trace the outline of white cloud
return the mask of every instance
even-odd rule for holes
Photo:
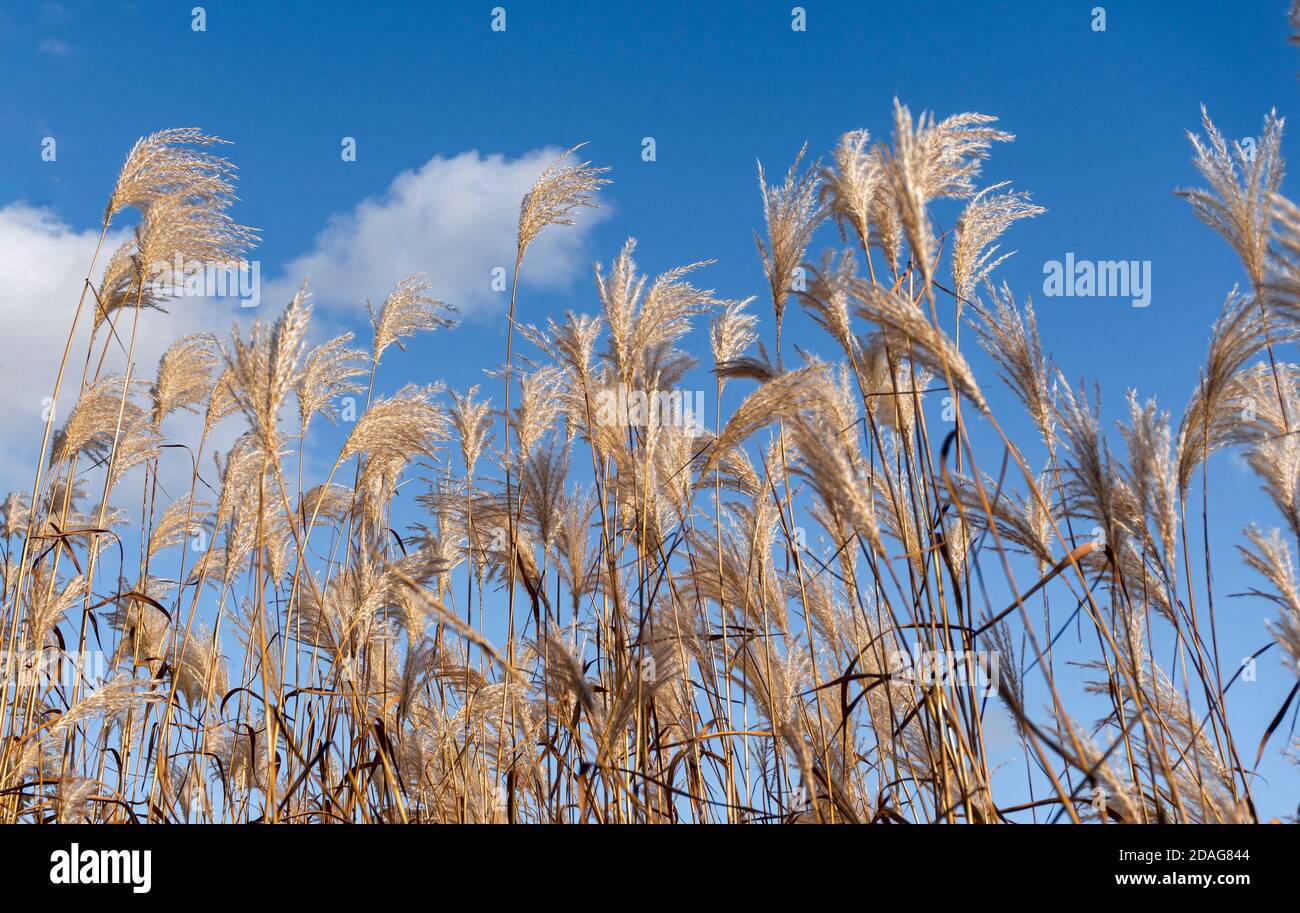
[[[47,210],[16,204],[0,209],[0,315],[0,412],[6,444],[0,454],[0,475],[12,488],[17,482],[15,471],[32,472],[39,446],[44,398],[50,397],[85,272],[95,247],[98,232],[76,232]],[[80,377],[80,361],[84,363],[85,335],[80,333],[81,346],[74,346],[69,359],[70,386]]]
[[[366,298],[379,302],[397,281],[412,273],[425,272],[436,296],[459,307],[463,315],[499,313],[508,299],[491,288],[493,267],[512,267],[519,202],[557,151],[544,148],[513,159],[469,151],[451,158],[435,157],[419,169],[401,173],[383,193],[330,220],[307,252],[295,258],[261,289],[261,307],[241,309],[235,299],[180,298],[167,304],[169,313],[142,311],[135,351],[135,377],[151,380],[161,353],[180,335],[208,330],[226,336],[233,322],[275,318],[304,278],[310,278],[313,302],[334,320],[363,324]],[[86,272],[98,238],[98,229],[75,229],[50,210],[16,202],[0,207],[0,441],[0,492],[29,489],[40,448],[44,404],[51,393]],[[609,212],[604,209],[578,214],[577,224],[545,231],[529,250],[523,282],[537,288],[567,288],[588,265],[583,253],[592,226]],[[55,427],[64,421],[85,364],[92,303],[88,298],[71,351]],[[126,232],[115,231],[105,241],[93,278],[95,282]],[[122,349],[111,343],[106,371],[121,372],[126,361]],[[98,360],[102,333],[94,351]]]
[[[67,43],[59,39],[53,38],[43,38],[38,45],[38,50],[42,53],[58,57],[65,57],[71,55],[71,48]]]
[[[98,230],[77,231],[46,209],[16,203],[0,208],[0,440],[0,491],[30,487],[44,427],[43,411],[53,389],[84,279],[96,245]],[[169,313],[142,311],[136,342],[136,376],[151,380],[159,356],[177,336],[202,330],[228,330],[233,308],[184,298],[169,305]],[[65,408],[56,408],[56,428],[65,417],[85,366],[93,299],[88,298],[78,323],[61,394]],[[101,252],[95,279],[115,247],[125,239],[125,233],[110,233]],[[126,362],[121,348],[111,343],[105,369],[119,373]],[[94,350],[96,362],[105,336],[102,332]]]
[[[308,252],[292,260],[263,296],[263,306],[280,307],[303,279],[309,279],[314,302],[325,307],[363,315],[365,300],[372,299],[377,305],[398,280],[414,273],[426,273],[434,295],[458,307],[463,315],[495,313],[505,308],[506,296],[492,289],[493,268],[512,269],[519,203],[543,170],[560,151],[543,148],[513,159],[470,151],[448,158],[437,156],[419,168],[398,175],[384,193],[362,202],[351,211],[332,218]],[[608,214],[608,208],[578,213],[576,224],[546,231],[530,249],[521,281],[537,288],[566,288],[587,264],[583,254],[591,227]]]

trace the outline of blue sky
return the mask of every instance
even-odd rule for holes
[[[457,225],[430,228],[433,237],[469,245],[452,256],[409,232],[401,263],[339,261],[340,243],[375,223],[392,232],[446,169],[488,176],[545,158],[539,151],[589,141],[586,156],[613,169],[606,210],[545,253],[520,305],[523,320],[597,307],[589,265],[610,260],[628,235],[639,237],[638,261],[649,272],[710,257],[718,261],[698,278],[725,297],[766,296],[751,231],[761,225],[755,160],[782,174],[804,141],[812,158],[826,155],[842,132],[863,127],[885,139],[893,98],[942,115],[971,110],[994,114],[1018,140],[995,149],[984,182],[1010,180],[1049,212],[1012,230],[1004,246],[1019,253],[996,273],[1021,297],[1033,296],[1045,345],[1068,376],[1100,382],[1106,417],[1119,418],[1129,386],[1178,414],[1196,380],[1211,325],[1229,289],[1244,278],[1233,253],[1171,191],[1197,182],[1184,131],[1198,128],[1202,102],[1229,138],[1256,135],[1269,108],[1291,116],[1300,100],[1300,49],[1290,46],[1283,2],[913,2],[890,5],[806,1],[807,32],[791,31],[791,2],[596,4],[506,1],[507,31],[490,30],[492,3],[206,3],[206,32],[191,31],[191,3],[0,3],[0,231],[19,205],[41,209],[44,222],[21,224],[50,243],[94,232],[121,159],[135,138],[163,127],[195,125],[236,142],[227,152],[241,167],[239,220],[263,230],[256,258],[276,294],[300,280],[296,266],[338,281],[315,287],[332,323],[357,326],[362,293],[378,298],[408,269],[364,285],[391,266],[427,269],[436,292],[465,307],[466,325],[418,341],[394,363],[388,383],[439,377],[462,389],[503,356],[503,298],[471,282],[454,262],[487,263],[512,245],[511,224],[478,226],[493,235],[465,239]],[[1150,260],[1153,302],[1143,310],[1114,299],[1044,299],[1042,265],[1071,251],[1082,259]],[[1214,461],[1216,581],[1224,594],[1251,586],[1230,548],[1247,518],[1277,523],[1238,462]],[[1266,660],[1240,736],[1249,749],[1290,686],[1274,660]],[[63,319],[52,301],[50,313],[6,310],[0,366],[12,383],[22,372],[21,326]],[[1222,600],[1236,627],[1230,648],[1249,653],[1265,642],[1262,604]],[[832,347],[792,307],[784,339],[829,357]],[[1017,410],[991,379],[986,382],[1000,416]],[[814,256],[838,240],[828,226],[811,245]],[[357,161],[341,161],[341,138],[356,138]],[[1107,31],[1092,31],[1093,6],[1105,6]],[[57,140],[57,161],[40,158],[44,137]],[[655,138],[657,161],[640,160],[646,136]],[[957,211],[940,206],[935,219],[947,228]],[[440,290],[442,271],[463,300]],[[1272,765],[1273,775],[1294,778],[1294,768]],[[219,325],[250,316],[231,308]],[[288,299],[264,302],[267,317]],[[29,440],[9,421],[12,441]]]
[[[1030,191],[1050,212],[1007,241],[1021,252],[1001,273],[1021,295],[1039,291],[1042,263],[1073,249],[1081,257],[1153,260],[1155,303],[1143,312],[1112,302],[1039,302],[1044,332],[1063,366],[1104,379],[1116,376],[1163,399],[1184,397],[1204,345],[1204,333],[1239,272],[1228,248],[1197,224],[1171,189],[1195,180],[1183,132],[1196,127],[1203,102],[1229,137],[1253,135],[1270,106],[1285,115],[1299,88],[1281,3],[1219,4],[1107,4],[1107,32],[1091,31],[1091,3],[908,3],[906,15],[869,14],[850,4],[808,3],[808,32],[791,32],[789,3],[762,3],[699,12],[690,4],[509,3],[506,33],[489,30],[490,4],[390,4],[366,13],[349,3],[208,3],[206,33],[191,32],[190,3],[4,4],[0,28],[6,90],[0,97],[0,200],[46,205],[76,229],[93,228],[120,160],[134,138],[163,126],[195,124],[235,141],[229,152],[242,169],[240,220],[264,230],[258,256],[268,274],[306,250],[328,219],[385,190],[399,172],[470,150],[514,156],[589,140],[589,157],[613,168],[612,216],[596,228],[585,261],[608,260],[629,233],[641,237],[640,260],[650,270],[709,257],[719,261],[706,278],[724,294],[740,296],[759,290],[751,229],[760,224],[754,161],[783,171],[803,141],[819,156],[848,128],[887,133],[891,98],[944,114],[971,109],[996,114],[1018,140],[998,148],[985,176]],[[591,302],[584,268],[575,295],[534,297],[528,311]],[[1157,338],[1173,358],[1190,359],[1182,372],[1150,354]],[[40,161],[44,136],[59,140],[57,163]],[[344,135],[358,139],[357,162],[339,160]],[[656,138],[658,161],[639,160],[644,136]]]

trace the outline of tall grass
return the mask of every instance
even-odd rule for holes
[[[727,301],[693,284],[697,263],[650,278],[637,271],[631,241],[594,278],[599,314],[566,313],[531,326],[519,290],[530,244],[596,203],[606,172],[562,155],[522,202],[498,411],[477,387],[459,393],[431,380],[384,394],[402,343],[419,333],[454,332],[454,313],[419,276],[402,280],[371,315],[371,339],[345,335],[315,344],[306,287],[276,320],[230,336],[178,338],[149,381],[137,375],[133,349],[144,310],[161,308],[155,263],[237,263],[256,235],[231,219],[234,167],[208,150],[220,141],[189,128],[151,135],[131,150],[105,211],[102,239],[122,212],[136,210],[139,226],[101,272],[95,253],[58,371],[55,398],[76,400],[61,427],[47,423],[31,490],[4,500],[2,818],[15,821],[514,822],[1256,822],[1256,769],[1275,729],[1242,733],[1225,709],[1240,659],[1219,649],[1225,622],[1211,567],[1238,558],[1192,548],[1208,526],[1210,455],[1239,449],[1278,511],[1242,534],[1241,554],[1276,607],[1275,645],[1300,662],[1300,592],[1290,547],[1300,543],[1300,367],[1283,360],[1300,324],[1300,211],[1281,197],[1280,120],[1270,117],[1251,157],[1206,122],[1192,149],[1206,188],[1184,191],[1194,211],[1242,257],[1245,285],[1228,296],[1180,421],[1132,395],[1116,435],[1107,434],[1094,401],[1053,366],[1029,305],[992,281],[1005,231],[1042,211],[1023,193],[979,182],[992,145],[1013,139],[985,115],[916,116],[897,102],[888,142],[849,132],[820,166],[799,159],[780,182],[759,175],[765,226],[756,236],[767,300]],[[647,396],[679,389],[696,362],[686,349],[707,329],[714,427],[610,416],[611,391]],[[968,358],[973,334],[1024,411],[1012,440]],[[790,305],[804,309],[837,354],[834,363],[806,354],[780,335]],[[917,675],[901,655],[992,667],[991,685]],[[988,725],[1010,719],[1025,769],[995,776]],[[45,661],[100,654],[109,678],[28,675]],[[813,262],[807,247],[827,219],[838,224],[844,248]],[[1070,674],[1057,637],[1073,623],[1085,672]],[[176,439],[168,420],[187,409],[202,417],[196,439]],[[424,484],[418,520],[394,502],[401,484]],[[188,466],[188,490],[163,492],[160,466]],[[962,207],[950,229],[938,224],[934,203],[947,199]],[[322,450],[320,421],[340,423],[341,448]],[[214,431],[239,424],[243,436],[214,455]],[[758,339],[758,307],[772,309],[771,348]],[[365,405],[350,423],[338,410],[348,395]],[[84,354],[72,345],[85,322],[92,327]],[[1289,684],[1267,698],[1286,710]]]

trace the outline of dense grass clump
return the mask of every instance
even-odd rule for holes
[[[606,172],[565,153],[522,200],[498,409],[479,388],[451,391],[432,377],[392,391],[384,370],[414,334],[454,332],[454,312],[420,276],[403,279],[371,314],[371,339],[315,339],[305,286],[274,323],[175,341],[150,380],[137,374],[135,339],[176,264],[237,264],[257,237],[230,217],[235,170],[197,129],[167,130],[141,140],[129,155],[104,213],[103,232],[128,209],[140,220],[130,240],[113,254],[96,252],[59,367],[55,398],[76,405],[47,423],[31,489],[3,501],[1,816],[6,821],[528,822],[1257,821],[1254,769],[1286,736],[1235,732],[1225,704],[1240,658],[1220,654],[1221,608],[1209,554],[1193,551],[1209,504],[1209,456],[1238,448],[1277,509],[1241,535],[1241,554],[1276,607],[1275,651],[1300,662],[1300,593],[1291,550],[1300,538],[1300,367],[1284,360],[1300,329],[1300,211],[1281,196],[1280,121],[1270,117],[1250,156],[1206,120],[1193,152],[1206,186],[1184,195],[1243,259],[1244,286],[1228,296],[1181,420],[1134,396],[1112,436],[1092,399],[1052,365],[1029,304],[991,281],[1005,231],[1042,211],[1023,192],[979,183],[982,161],[1009,136],[988,115],[916,116],[899,103],[887,143],[852,131],[820,162],[759,179],[766,228],[756,236],[766,301],[727,301],[694,284],[698,263],[650,278],[637,271],[631,240],[595,278],[596,315],[567,313],[533,326],[516,294],[532,242],[596,205]],[[1011,439],[967,356],[980,345],[1024,410]],[[997,716],[1024,746],[1024,768],[995,782],[984,727]],[[696,343],[712,369],[711,428],[679,396]],[[791,306],[810,315],[837,356],[823,361],[781,340]],[[814,230],[837,222],[844,249],[810,259]],[[188,490],[163,491],[161,465],[188,466]],[[401,484],[421,487],[419,518],[393,502]],[[1055,637],[1069,623],[1080,633],[1066,663]],[[196,435],[177,437],[174,415],[198,414]],[[238,426],[237,442],[214,455],[215,430]],[[944,199],[960,214],[945,231],[932,204]],[[771,309],[772,338],[759,342],[757,309]],[[343,444],[326,453],[327,422]]]

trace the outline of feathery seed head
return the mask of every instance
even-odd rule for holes
[[[609,168],[593,168],[589,161],[575,165],[565,164],[576,151],[586,144],[580,144],[567,150],[559,156],[545,169],[521,203],[517,237],[517,259],[521,261],[529,247],[546,226],[573,224],[573,213],[580,208],[597,208],[596,193],[611,181],[601,176],[609,172]]]

